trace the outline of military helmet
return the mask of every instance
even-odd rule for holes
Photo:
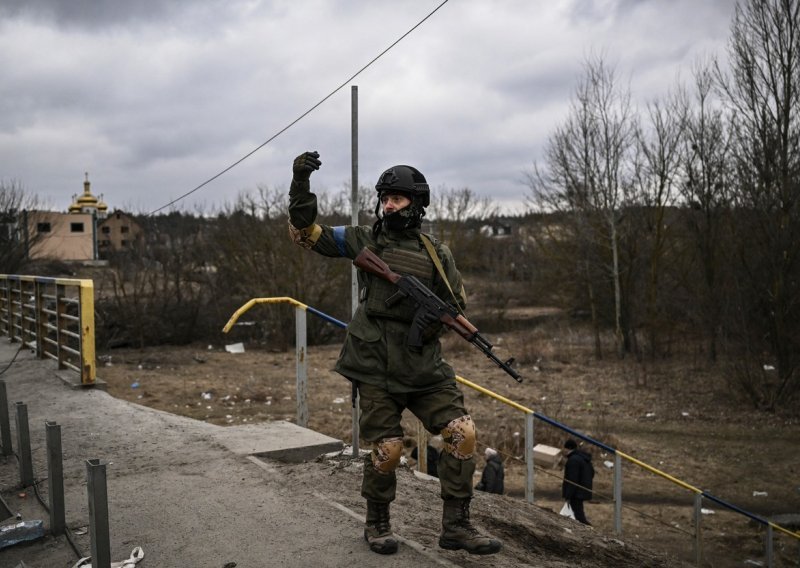
[[[396,193],[409,196],[412,200],[417,202],[423,208],[428,206],[430,202],[430,190],[426,180],[422,173],[415,168],[405,165],[397,165],[388,169],[381,174],[375,188],[379,197],[385,192]]]

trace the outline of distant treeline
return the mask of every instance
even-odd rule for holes
[[[565,120],[550,135],[543,158],[527,174],[526,211],[502,217],[490,199],[478,199],[470,189],[435,189],[425,228],[451,247],[467,284],[491,281],[491,293],[479,293],[478,304],[489,308],[513,305],[556,305],[581,318],[595,337],[595,356],[635,357],[654,361],[671,355],[676,345],[694,345],[713,363],[724,358],[733,382],[761,409],[796,402],[800,384],[800,14],[797,0],[750,0],[739,4],[732,22],[727,64],[724,68],[713,60],[696,64],[690,82],[639,108],[602,57],[588,57]],[[259,188],[213,217],[176,213],[138,219],[145,237],[130,250],[113,257],[97,303],[100,342],[108,346],[220,340],[220,328],[235,309],[253,297],[290,296],[346,321],[350,313],[350,262],[328,260],[293,245],[287,235],[286,192]],[[245,318],[256,323],[237,328],[231,337],[261,341],[282,349],[294,340],[293,312],[285,307],[260,307]],[[336,226],[350,222],[348,194],[320,196],[320,222]],[[310,341],[327,341],[340,332],[317,318],[308,318]],[[361,222],[373,222],[374,192],[361,189]],[[615,338],[615,353],[603,353],[601,333],[611,329]]]

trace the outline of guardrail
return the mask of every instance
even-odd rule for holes
[[[94,289],[92,280],[10,275],[0,274],[0,333],[7,335],[12,342],[19,341],[24,345],[35,349],[39,358],[51,358],[57,361],[59,369],[71,369],[79,373],[83,385],[94,385],[96,377],[95,334],[94,315]]]
[[[534,418],[546,423],[600,448],[614,456],[613,470],[614,534],[622,535],[622,459],[664,479],[694,494],[693,504],[694,540],[693,545],[696,565],[700,565],[703,561],[702,546],[702,502],[706,499],[766,527],[765,546],[765,557],[769,568],[774,565],[774,552],[773,548],[774,530],[795,538],[800,545],[800,531],[795,532],[719,498],[627,454],[575,430],[566,425],[513,401],[458,375],[455,379],[461,384],[488,396],[525,414],[525,451],[526,477],[525,500],[532,504],[534,500],[534,470],[533,449],[535,445]],[[233,327],[240,316],[257,304],[287,303],[296,307],[296,343],[298,424],[306,427],[308,419],[307,398],[306,326],[305,312],[309,311],[341,328],[346,328],[347,324],[289,297],[253,298],[233,314],[223,329],[226,333]],[[356,454],[358,445],[357,429],[358,419],[357,410],[353,412],[353,453]],[[420,450],[419,455],[426,454]]]

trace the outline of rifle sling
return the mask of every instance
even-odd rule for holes
[[[425,233],[420,233],[421,239],[441,277],[446,285],[450,293],[458,312],[463,316],[464,314],[458,301],[452,289],[436,251],[429,237]]]

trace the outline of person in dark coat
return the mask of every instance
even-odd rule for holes
[[[499,494],[503,494],[504,490],[504,467],[501,459],[497,451],[491,448],[486,448],[485,453],[486,464],[483,470],[480,482],[476,485],[476,489],[482,491]]]
[[[594,473],[590,454],[577,449],[577,443],[572,439],[568,439],[563,446],[568,452],[565,467],[564,480],[562,484],[562,497],[569,502],[576,519],[583,524],[592,525],[585,516],[584,501],[592,499],[592,485]]]

